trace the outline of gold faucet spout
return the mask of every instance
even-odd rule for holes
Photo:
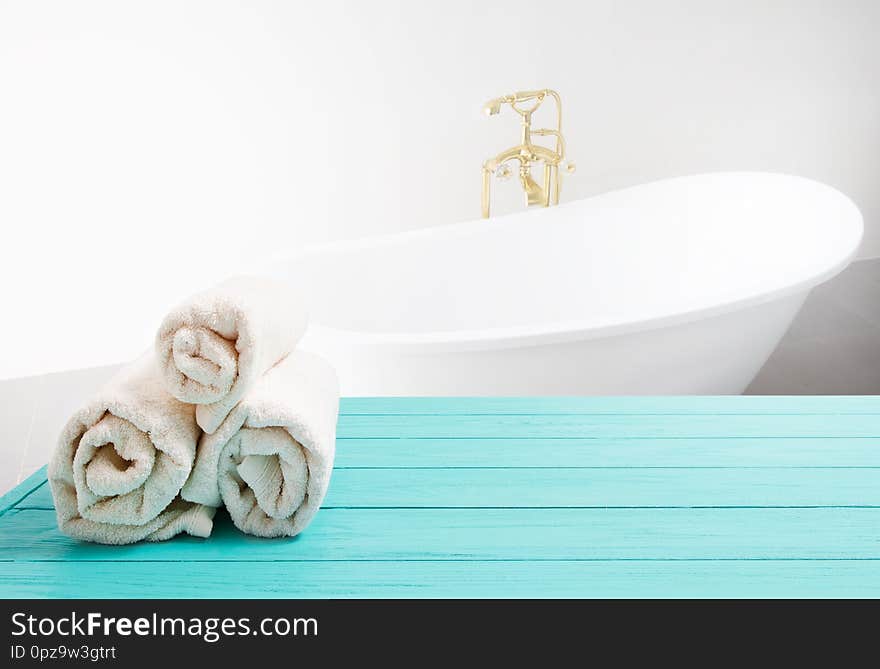
[[[525,192],[527,206],[540,204],[543,205],[545,201],[545,191],[533,178],[530,171],[520,174],[521,183]]]

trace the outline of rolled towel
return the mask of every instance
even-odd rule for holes
[[[179,401],[198,405],[195,418],[203,430],[211,434],[218,428],[234,405],[246,394],[250,386],[271,367],[291,352],[303,334],[307,324],[307,312],[302,298],[286,283],[255,277],[236,277],[191,297],[175,308],[166,316],[156,335],[155,348],[167,389]]]
[[[185,500],[212,506],[225,505],[235,525],[244,532],[264,537],[294,536],[305,528],[318,510],[328,487],[333,465],[339,397],[338,382],[334,371],[326,361],[314,355],[296,351],[270,370],[232,411],[216,432],[203,435],[199,443],[195,467],[181,494]]]
[[[149,352],[121,370],[84,406],[71,417],[63,430],[49,465],[48,475],[60,529],[74,538],[110,544],[123,544],[143,540],[162,540],[181,532],[203,537],[210,535],[214,509],[182,501],[178,495],[192,468],[199,435],[193,408],[177,401],[166,392],[153,353]]]

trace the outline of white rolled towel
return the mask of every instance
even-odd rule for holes
[[[109,544],[125,544],[143,540],[163,540],[182,532],[202,537],[210,535],[214,509],[180,500],[179,492],[191,471],[200,432],[196,424],[193,407],[180,403],[166,392],[153,353],[149,352],[123,368],[87,403],[71,417],[63,430],[49,464],[48,476],[60,529],[74,538]]]
[[[180,401],[197,405],[196,420],[203,430],[211,434],[218,428],[233,407],[265,372],[292,351],[304,333],[307,323],[307,311],[303,298],[286,283],[255,277],[235,277],[191,297],[172,310],[165,318],[156,335],[155,348],[168,391]]]
[[[268,371],[232,411],[216,432],[203,435],[199,443],[195,467],[181,494],[185,500],[212,506],[225,505],[235,525],[242,531],[262,537],[294,536],[306,527],[320,507],[328,487],[333,466],[339,398],[338,383],[334,369],[319,356],[297,351]]]

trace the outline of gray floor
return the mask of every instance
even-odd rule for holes
[[[813,290],[785,337],[747,390],[745,394],[795,395],[880,394],[880,258],[856,262],[835,278]]]
[[[880,259],[856,262],[838,277],[814,290],[787,334],[747,391],[751,394],[880,394]],[[17,379],[0,381],[0,422],[3,426],[3,440],[0,444],[0,495],[46,463],[65,420],[81,404],[82,399],[98,389],[117,368],[112,366]]]

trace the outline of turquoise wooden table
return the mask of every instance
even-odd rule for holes
[[[223,515],[209,540],[181,537],[166,543],[111,547],[77,543],[58,533],[43,470],[3,497],[0,509],[0,595],[7,597],[643,597],[880,596],[880,397],[690,397],[680,398],[344,399],[339,420],[337,467],[324,507],[304,534],[294,539],[263,540],[239,534]]]

